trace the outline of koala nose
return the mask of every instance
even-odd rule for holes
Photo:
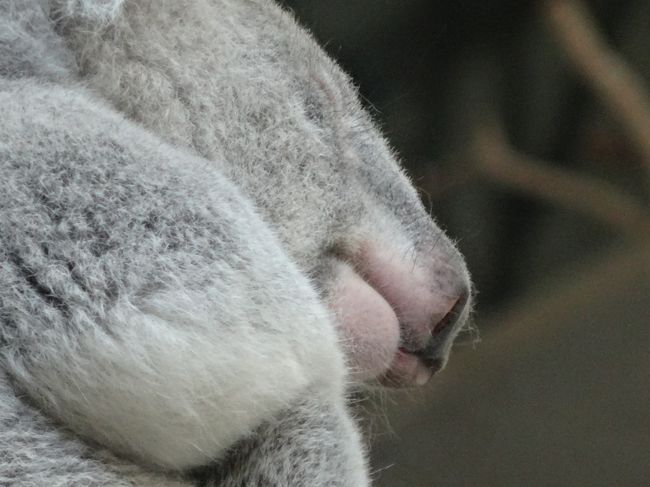
[[[462,259],[455,251],[443,249],[437,254],[416,256],[412,259],[404,259],[405,253],[380,244],[368,243],[358,260],[364,276],[368,283],[379,292],[394,309],[401,323],[405,347],[410,350],[416,349],[422,350],[430,340],[436,343],[442,343],[456,332],[464,320],[470,297],[470,281]]]

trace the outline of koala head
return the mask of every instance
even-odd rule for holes
[[[279,236],[286,250],[312,280],[335,315],[354,379],[396,386],[423,384],[447,362],[452,342],[468,318],[471,297],[469,276],[462,257],[448,238],[424,210],[417,193],[359,100],[353,83],[290,16],[269,0],[181,0],[174,2],[132,0],[125,3],[109,25],[93,28],[83,19],[65,23],[60,30],[77,58],[80,76],[125,114],[177,146],[184,146],[218,165],[256,204],[261,214]],[[84,12],[92,11],[91,4],[111,11],[120,2],[64,0],[69,9],[84,4]]]

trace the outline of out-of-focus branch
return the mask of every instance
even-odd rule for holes
[[[535,160],[518,152],[509,145],[504,134],[497,124],[486,124],[477,128],[473,145],[468,155],[474,166],[481,175],[491,181],[509,188],[579,212],[602,222],[631,236],[647,240],[650,235],[650,214],[645,207],[611,185],[590,179],[585,176],[554,167],[548,163]]]
[[[598,96],[624,126],[630,138],[640,152],[650,172],[650,100],[643,79],[634,72],[616,52],[612,50],[598,30],[595,21],[586,7],[580,0],[544,0],[543,5],[544,14],[571,61],[581,76],[591,85]]]

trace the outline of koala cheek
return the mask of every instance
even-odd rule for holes
[[[398,318],[392,308],[384,298],[347,265],[340,263],[335,288],[329,300],[331,307],[336,313],[351,371],[351,378],[356,381],[366,381],[379,377],[389,368],[399,347],[400,335]]]

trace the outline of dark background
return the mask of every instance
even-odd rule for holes
[[[284,2],[355,79],[367,106],[400,156],[429,208],[458,243],[466,257],[478,292],[475,320],[482,340],[469,333],[460,341],[449,367],[424,390],[380,397],[381,420],[371,424],[375,478],[377,486],[515,485],[650,485],[650,101],[650,0],[580,1],[560,0],[533,2],[518,0],[289,0]]]

